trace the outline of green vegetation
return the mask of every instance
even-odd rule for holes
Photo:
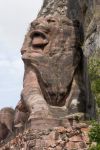
[[[89,71],[91,83],[91,87],[96,100],[98,109],[98,112],[100,112],[100,49],[96,51],[94,55],[93,53],[93,56],[90,57],[89,62]]]
[[[89,134],[90,142],[95,142],[100,145],[100,124],[95,121],[93,121],[92,124],[92,128],[90,130]]]
[[[92,91],[95,97],[97,106],[97,116],[98,114],[97,118],[98,117],[97,121],[93,121],[92,124],[92,128],[90,130],[89,134],[90,142],[93,143],[94,141],[94,145],[91,146],[89,150],[100,150],[100,121],[99,123],[100,119],[100,49],[96,51],[95,54],[92,54],[94,55],[90,57],[89,62],[89,72],[90,76],[91,84]]]
[[[91,144],[89,150],[100,150],[100,124],[95,121],[93,121],[92,124],[92,128],[90,130],[89,134],[90,142],[92,143],[92,147]],[[95,143],[93,146],[93,141]]]
[[[96,145],[96,146],[91,147],[89,150],[100,150],[100,145]]]

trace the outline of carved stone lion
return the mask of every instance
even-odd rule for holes
[[[24,102],[30,113],[30,118],[36,118],[40,117],[41,118],[50,117],[56,113],[55,117],[63,117],[69,114],[80,112],[87,114],[90,118],[92,110],[94,111],[94,104],[92,104],[90,96],[91,96],[90,88],[88,83],[86,66],[86,62],[82,51],[81,46],[83,42],[82,27],[78,20],[71,20],[67,18],[61,18],[48,15],[49,16],[37,18],[36,20],[31,23],[31,26],[25,38],[23,46],[21,50],[22,56],[25,65],[24,84],[23,82],[22,98]]]

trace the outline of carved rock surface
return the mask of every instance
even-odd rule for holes
[[[89,82],[87,70],[87,61],[83,53],[82,47],[84,42],[84,31],[88,31],[88,35],[85,34],[85,38],[89,35],[91,39],[91,31],[92,29],[93,36],[93,40],[97,39],[99,31],[99,24],[94,31],[95,24],[98,20],[97,14],[92,18],[93,14],[93,9],[94,0],[84,0],[44,0],[43,6],[36,20],[32,21],[30,28],[27,34],[26,34],[22,49],[21,50],[22,58],[24,62],[25,66],[25,72],[24,76],[23,89],[21,95],[21,99],[16,107],[15,114],[15,124],[21,122],[26,122],[25,115],[28,111],[30,114],[29,122],[31,122],[30,127],[23,132],[17,133],[17,129],[14,129],[15,134],[11,137],[12,139],[1,141],[0,146],[1,150],[11,149],[16,150],[20,149],[25,150],[32,149],[37,150],[41,149],[52,150],[62,150],[66,149],[70,150],[74,149],[79,150],[87,150],[89,144],[88,131],[89,129],[86,124],[75,123],[75,119],[68,121],[69,122],[64,121],[64,125],[50,128],[47,121],[45,123],[45,119],[49,120],[50,118],[52,124],[55,123],[55,120],[61,123],[65,117],[69,115],[70,113],[73,114],[77,112],[83,112],[89,118],[95,118],[95,103],[92,97]],[[0,140],[5,138],[9,131],[12,131],[12,125],[13,119],[9,121],[9,117],[5,118],[4,116],[7,116],[6,111],[2,110],[3,114],[0,117]],[[38,119],[37,123],[35,127],[35,122],[37,118]],[[38,126],[44,127],[44,128],[39,129]],[[86,44],[87,46],[90,41],[90,39]],[[96,37],[94,34],[95,30],[96,32]],[[100,3],[97,0],[96,3]],[[20,130],[19,126],[18,130]]]
[[[87,125],[84,123],[79,123],[75,126],[74,124],[67,127],[66,128],[61,126],[53,128],[37,130],[32,129],[28,129],[23,132],[24,133],[19,133],[16,137],[9,141],[4,145],[2,142],[0,148],[2,150],[7,150],[5,149],[12,150],[19,150],[17,149],[24,150],[43,150],[41,149],[50,150],[66,150],[64,149],[73,150],[73,149],[80,150],[87,150],[89,146],[89,142],[88,133],[89,130],[88,125]],[[85,135],[84,133],[85,131]]]
[[[0,123],[0,141],[6,138],[8,134],[9,131],[5,125]]]
[[[16,127],[19,127],[19,125],[21,126],[25,125],[24,124],[28,119],[29,113],[27,112],[23,112],[17,109],[15,109],[14,123],[15,128]]]
[[[18,128],[17,127],[19,128],[25,124],[25,123],[28,119],[29,113],[23,100],[20,100],[17,105],[15,109],[14,122],[14,127]]]
[[[13,109],[9,107],[4,107],[6,108],[2,108],[0,111],[0,139],[4,139],[8,134],[10,131],[10,134],[13,130],[14,120],[14,113],[15,113],[14,109]]]
[[[25,38],[23,46],[21,50],[22,56],[25,66],[25,71],[23,87],[22,94],[23,100],[30,113],[34,116],[39,108],[39,114],[42,114],[42,109],[48,117],[49,113],[50,115],[50,110],[48,106],[65,107],[65,111],[66,115],[71,114],[69,113],[84,112],[87,118],[91,118],[95,117],[95,108],[94,101],[92,98],[89,82],[87,70],[87,66],[86,59],[83,53],[81,46],[83,42],[82,25],[79,20],[73,20],[63,15],[61,19],[59,15],[56,16],[48,15],[46,16],[41,16],[31,23],[30,29]],[[45,116],[42,115],[42,118],[45,118]]]

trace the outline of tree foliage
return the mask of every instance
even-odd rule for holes
[[[95,97],[98,107],[100,107],[100,49],[96,51],[94,55],[93,53],[93,56],[90,57],[89,62],[89,71],[91,83],[91,87]]]
[[[95,97],[97,105],[98,123],[97,121],[93,121],[92,124],[92,128],[90,129],[89,136],[91,144],[93,142],[97,145],[95,145],[89,148],[91,149],[88,150],[100,150],[100,121],[99,123],[100,119],[100,49],[98,49],[89,59],[89,72],[91,84],[92,91]]]
[[[92,123],[92,128],[90,129],[89,136],[91,142],[97,142],[95,143],[100,144],[100,124],[98,122],[94,121]]]
[[[93,143],[94,141],[95,145],[90,146],[89,150],[100,150],[100,124],[98,122],[94,121],[92,123],[92,128],[90,130],[89,134],[90,142]]]

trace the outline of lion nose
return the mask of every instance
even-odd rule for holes
[[[23,48],[25,49],[21,49],[21,53],[22,55],[27,52],[28,48]]]

